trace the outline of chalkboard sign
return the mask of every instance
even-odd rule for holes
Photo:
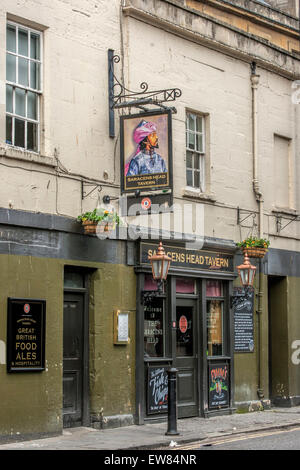
[[[246,299],[240,301],[234,308],[234,346],[235,352],[254,352],[254,325],[253,319],[254,297],[254,291],[251,291]],[[243,293],[243,291],[239,288],[234,288],[234,295]]]
[[[43,371],[45,368],[45,324],[46,302],[43,300],[16,299],[8,298],[7,339],[7,372],[24,372]]]
[[[149,414],[168,413],[168,375],[167,371],[169,368],[169,366],[148,366],[147,397],[147,413]]]
[[[218,408],[229,407],[229,395],[230,397],[229,388],[229,367],[228,363],[210,363],[208,370],[209,376],[208,380],[209,388],[209,408]]]

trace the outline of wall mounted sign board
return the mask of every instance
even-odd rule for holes
[[[152,112],[121,116],[120,119],[120,139],[121,161],[121,192],[149,191],[161,189],[168,189],[172,188],[172,140],[171,117],[171,111],[154,111]]]
[[[185,268],[218,272],[227,272],[231,273],[234,272],[233,255],[217,252],[212,252],[199,250],[195,250],[172,246],[164,243],[165,252],[171,259],[171,266],[185,269]],[[149,256],[152,256],[157,249],[157,245],[145,242],[141,242],[140,247],[140,264],[149,264]]]
[[[125,345],[129,343],[129,311],[125,311],[117,310],[118,311],[114,311],[114,344],[123,344]]]
[[[7,325],[7,372],[26,372],[41,371],[45,370],[45,332],[46,310],[46,301],[37,299],[22,299],[8,298]]]
[[[132,196],[122,197],[120,200],[120,212],[121,216],[132,216],[163,213],[172,211],[173,201],[173,196],[171,192],[166,194],[151,194],[140,196]]]
[[[254,302],[254,291],[252,291],[251,296],[244,300],[239,302],[234,308],[234,346],[235,352],[239,353],[243,352],[247,353],[254,352],[254,322],[253,318]],[[244,290],[241,288],[234,288],[234,293],[235,295],[242,292]]]

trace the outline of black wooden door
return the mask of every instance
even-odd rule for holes
[[[83,369],[84,339],[84,295],[77,293],[65,293],[64,300],[63,335],[63,417],[64,427],[82,426],[83,408]]]
[[[178,418],[198,416],[198,386],[197,341],[197,332],[198,324],[197,319],[196,304],[193,300],[181,299],[177,299],[176,306],[176,355],[174,365],[178,369],[177,380],[177,391],[178,413]]]

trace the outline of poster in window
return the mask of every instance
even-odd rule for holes
[[[168,413],[168,371],[169,366],[148,366],[148,376],[147,399],[147,413],[151,414]]]
[[[7,339],[7,372],[26,372],[41,371],[45,370],[45,325],[46,301],[34,299],[16,299],[8,298]]]
[[[121,116],[120,120],[121,150],[121,185],[122,193],[148,190],[167,189],[171,188],[172,164],[171,135],[171,113],[168,111],[156,112],[158,111],[141,114]]]
[[[229,365],[226,363],[216,363],[209,363],[209,376],[208,380],[209,388],[209,408],[220,408],[229,406]]]

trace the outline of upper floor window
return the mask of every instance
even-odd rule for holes
[[[6,143],[10,145],[23,148],[30,151],[39,152],[40,102],[40,98],[42,90],[41,81],[41,72],[42,60],[41,62],[42,38],[41,33],[30,28],[13,23],[7,23],[6,52]]]
[[[186,118],[186,182],[187,186],[199,189],[203,193],[205,189],[204,187],[205,181],[204,182],[205,167],[205,117],[194,113],[188,112]]]

